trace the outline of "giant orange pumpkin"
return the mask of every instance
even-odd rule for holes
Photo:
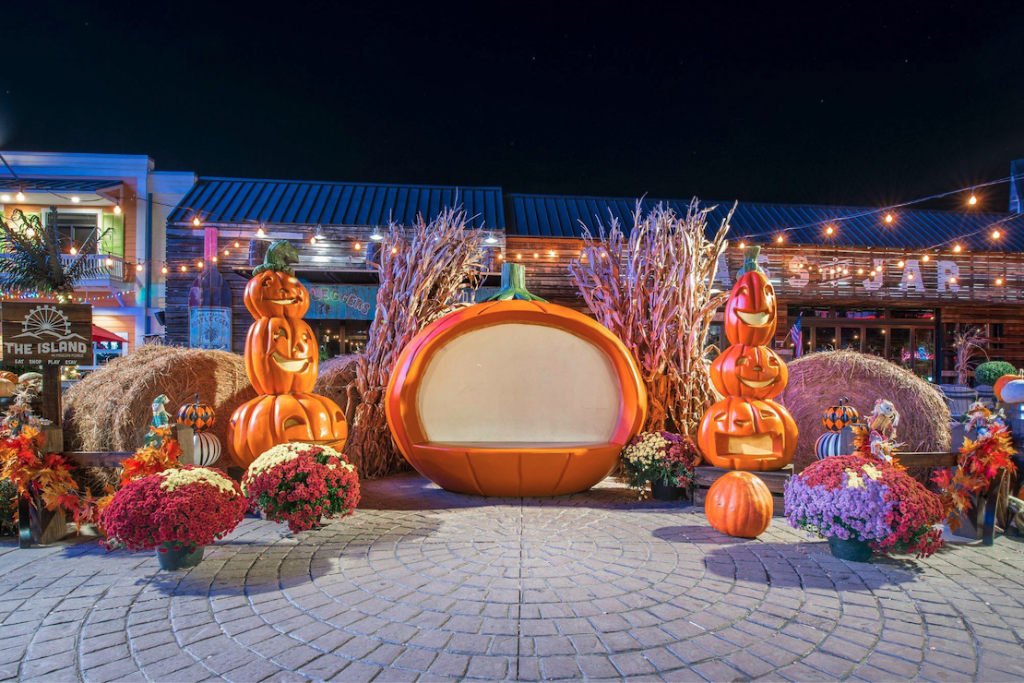
[[[724,315],[724,327],[727,339],[733,344],[742,344],[750,346],[763,346],[769,344],[775,335],[777,323],[777,302],[774,287],[757,263],[760,247],[749,247],[745,256],[744,266],[726,304]]]
[[[309,393],[316,380],[319,360],[318,347],[311,328],[301,318],[309,306],[309,294],[288,264],[297,262],[297,251],[286,241],[279,241],[268,250],[265,263],[256,269],[246,288],[245,303],[256,319],[250,327],[246,341],[245,358],[247,375],[259,396],[236,408],[229,422],[227,437],[229,452],[238,465],[245,468],[271,447],[289,442],[328,444],[340,451],[348,434],[343,412],[331,399]]]
[[[279,317],[262,317],[252,324],[247,334],[245,350],[246,371],[258,394],[278,394],[290,392],[308,392],[312,390],[318,375],[319,351],[313,331],[303,319]]]
[[[348,432],[343,412],[333,401],[322,396],[306,393],[286,393],[260,396],[242,405],[232,414],[229,432],[229,446],[232,457],[239,466],[246,468],[258,457],[274,446],[290,442],[310,443],[330,446],[339,450],[343,447]]]
[[[749,346],[741,344],[734,344],[721,353],[712,364],[710,370],[710,378],[716,390],[723,396],[737,396],[762,399],[773,398],[781,393],[788,382],[788,369],[776,353],[766,346]]]
[[[774,510],[774,501],[766,484],[758,477],[748,472],[729,472],[714,482],[708,490],[705,501],[705,513],[712,527],[726,535],[743,538],[755,538],[769,527]]]
[[[714,466],[747,471],[768,471],[781,469],[791,462],[796,447],[797,433],[796,423],[786,409],[771,401],[730,396],[712,405],[703,418],[698,435],[698,444],[706,460]]]
[[[244,292],[244,300],[246,307],[254,318],[269,317],[279,317],[302,318],[308,311],[310,303],[308,291],[295,276],[290,264],[298,263],[298,252],[288,241],[282,240],[277,242],[268,249],[264,263],[253,270],[253,276],[246,285]]]
[[[525,274],[520,264],[503,264],[503,289],[491,300],[450,313],[423,329],[403,350],[394,367],[386,395],[386,417],[401,452],[418,471],[441,486],[456,492],[495,496],[543,496],[569,494],[588,489],[608,475],[617,464],[622,447],[643,427],[647,397],[636,365],[626,347],[601,324],[573,310],[544,302],[525,291]]]

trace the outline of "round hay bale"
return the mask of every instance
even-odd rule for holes
[[[351,428],[359,398],[355,391],[349,392],[349,387],[355,382],[358,354],[348,354],[336,356],[320,364],[318,377],[312,393],[324,396],[332,400],[345,411],[346,421]]]
[[[951,438],[949,424],[951,417],[948,406],[939,391],[930,384],[913,373],[879,357],[850,351],[828,351],[808,355],[789,363],[789,384],[776,400],[787,407],[798,425],[799,437],[794,463],[797,473],[816,460],[814,445],[819,436],[826,433],[821,421],[825,410],[843,397],[864,416],[871,411],[878,398],[890,400],[900,414],[900,423],[897,429],[897,441],[905,444],[902,451],[949,451]]]
[[[158,345],[143,345],[125,357],[110,362],[71,387],[64,396],[64,442],[75,450],[107,452],[132,452],[139,448],[152,418],[152,400],[160,394],[168,395],[167,410],[173,417],[181,404],[191,402],[197,392],[201,401],[213,405],[217,418],[211,432],[224,443],[228,422],[235,407],[256,396],[246,375],[244,361],[241,355],[220,351],[192,349]]]

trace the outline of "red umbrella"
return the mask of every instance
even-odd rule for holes
[[[127,341],[127,340],[109,331],[95,325],[92,325],[92,342],[114,342],[121,343]]]

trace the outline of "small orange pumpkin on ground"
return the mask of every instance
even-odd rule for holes
[[[788,382],[788,370],[786,365],[773,350],[765,346],[749,346],[741,344],[733,344],[725,349],[713,362],[710,369],[710,378],[716,390],[723,396],[737,396],[761,399],[773,398],[781,393]]]
[[[744,265],[727,301],[724,313],[724,329],[729,343],[753,346],[764,346],[770,344],[775,335],[777,323],[777,302],[775,290],[769,279],[757,263],[760,247],[747,247]]]
[[[246,468],[257,458],[275,445],[291,442],[299,442],[330,446],[339,450],[343,447],[348,431],[342,409],[326,397],[305,393],[286,393],[284,394],[259,396],[238,407],[231,417],[228,436],[232,457],[240,467]]]
[[[770,525],[774,509],[773,498],[766,484],[753,473],[736,471],[727,473],[714,482],[709,489],[705,501],[705,513],[712,527],[726,535],[743,538],[755,538],[766,530]]]
[[[244,303],[254,318],[276,317],[302,318],[308,311],[310,304],[308,291],[296,277],[290,265],[298,262],[298,250],[285,239],[277,242],[268,249],[264,263],[253,270],[253,276],[246,285],[244,292]]]
[[[245,351],[246,371],[258,394],[277,394],[291,392],[311,392],[317,379],[319,359],[319,350],[312,328],[303,319],[280,317],[263,317],[257,319],[249,328],[246,339]]]
[[[629,350],[600,323],[573,310],[544,302],[525,291],[525,272],[520,264],[503,264],[503,289],[490,300],[451,313],[424,328],[403,350],[396,363],[386,393],[387,420],[401,452],[419,472],[441,486],[455,492],[495,496],[544,496],[570,494],[588,489],[608,475],[618,463],[620,451],[643,426],[646,410],[646,391]]]
[[[796,449],[797,435],[796,423],[785,408],[771,401],[738,397],[727,397],[711,406],[703,417],[698,436],[698,445],[707,461],[714,466],[731,469],[750,471],[769,471],[781,469],[791,461]]]

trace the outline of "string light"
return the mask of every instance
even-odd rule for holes
[[[201,261],[197,261],[196,265],[197,269],[203,269],[204,267],[204,263]]]
[[[744,241],[741,241],[738,246],[741,250],[745,249],[746,245]]]
[[[953,276],[952,275],[949,279],[949,283],[952,284],[957,284],[957,277]]]
[[[864,273],[864,269],[862,268],[858,268],[857,273],[859,275],[863,275]]]
[[[1,201],[6,203],[11,201],[11,196],[8,194],[2,194],[4,195],[0,195],[0,201]]]
[[[889,213],[887,213],[885,217],[885,222],[889,224],[893,223],[894,219],[894,218],[893,214]]]
[[[138,272],[142,272],[143,270],[144,269],[142,264],[136,264],[136,271]]]
[[[201,223],[199,216],[195,216],[192,221],[193,226],[198,227],[202,224]]]
[[[1001,278],[997,278],[995,281],[995,285],[997,286],[1001,286],[1003,283],[1003,279]]]
[[[108,267],[112,267],[114,263],[113,259],[112,258],[108,256],[105,260],[105,265]]]
[[[168,270],[167,266],[163,266],[161,269],[161,273],[165,275],[168,274]]]
[[[830,225],[826,228],[826,235],[830,236],[834,234],[834,227]]]
[[[483,240],[487,244],[495,244],[499,241],[498,240],[493,234],[494,233],[488,233],[488,236]]]
[[[997,229],[991,232],[992,239],[999,240],[1001,236],[1001,232]]]
[[[953,248],[954,253],[959,253],[963,250],[960,244],[955,244]]]
[[[73,256],[77,254],[77,248],[73,246],[72,246],[69,251],[70,255],[72,255]]]
[[[257,237],[260,238],[264,238],[266,234],[264,229],[262,225],[258,228],[258,229],[256,233]]]
[[[971,206],[975,206],[978,202],[978,200],[976,196],[973,192],[968,200],[968,204]]]
[[[780,234],[776,239],[776,242],[781,244],[782,243],[784,242],[784,236]]]
[[[230,255],[228,254],[230,253],[228,249],[225,249],[223,252],[223,254],[225,257]]]
[[[355,242],[354,245],[354,250],[357,251],[361,250],[361,245],[359,242]]]
[[[212,255],[211,260],[213,263],[217,263],[218,258],[217,256],[213,256]]]
[[[370,239],[374,241],[381,241],[383,240],[383,236],[379,233],[379,229],[375,228],[373,234],[371,234]]]
[[[552,251],[549,251],[549,257],[554,258],[558,255],[556,253],[554,250],[550,250]]]
[[[922,257],[922,261],[925,262],[931,261],[930,260],[930,256],[928,254],[924,254]]]
[[[121,215],[122,211],[120,204],[116,204],[118,205],[115,205],[114,210],[113,210],[116,215]]]
[[[180,268],[181,272],[187,272],[187,266],[183,265]]]
[[[20,191],[16,194],[16,198],[18,202],[24,202],[26,197],[22,190],[18,190]]]
[[[903,260],[899,260],[901,261],[898,261],[897,265],[899,268],[903,268],[905,267],[905,263]]]
[[[907,278],[912,281],[914,279],[914,275],[913,272],[911,272],[907,274]]]
[[[235,241],[233,246],[237,249],[240,248],[240,243],[237,241]]]
[[[77,196],[72,196],[71,199],[72,203],[76,204],[80,203],[81,199]]]
[[[34,229],[30,227],[25,231],[26,236],[30,239],[34,238],[36,233]]]
[[[315,235],[310,238],[310,244],[315,246],[317,243],[317,238]]]
[[[539,258],[539,253],[535,252],[533,255],[534,260],[535,259]]]
[[[398,250],[397,247],[392,247],[391,252],[393,254],[397,254]]]
[[[499,252],[497,257],[499,261],[504,260],[504,254],[503,254]]]
[[[519,260],[521,260],[522,256],[521,252],[516,254],[516,259]]]

